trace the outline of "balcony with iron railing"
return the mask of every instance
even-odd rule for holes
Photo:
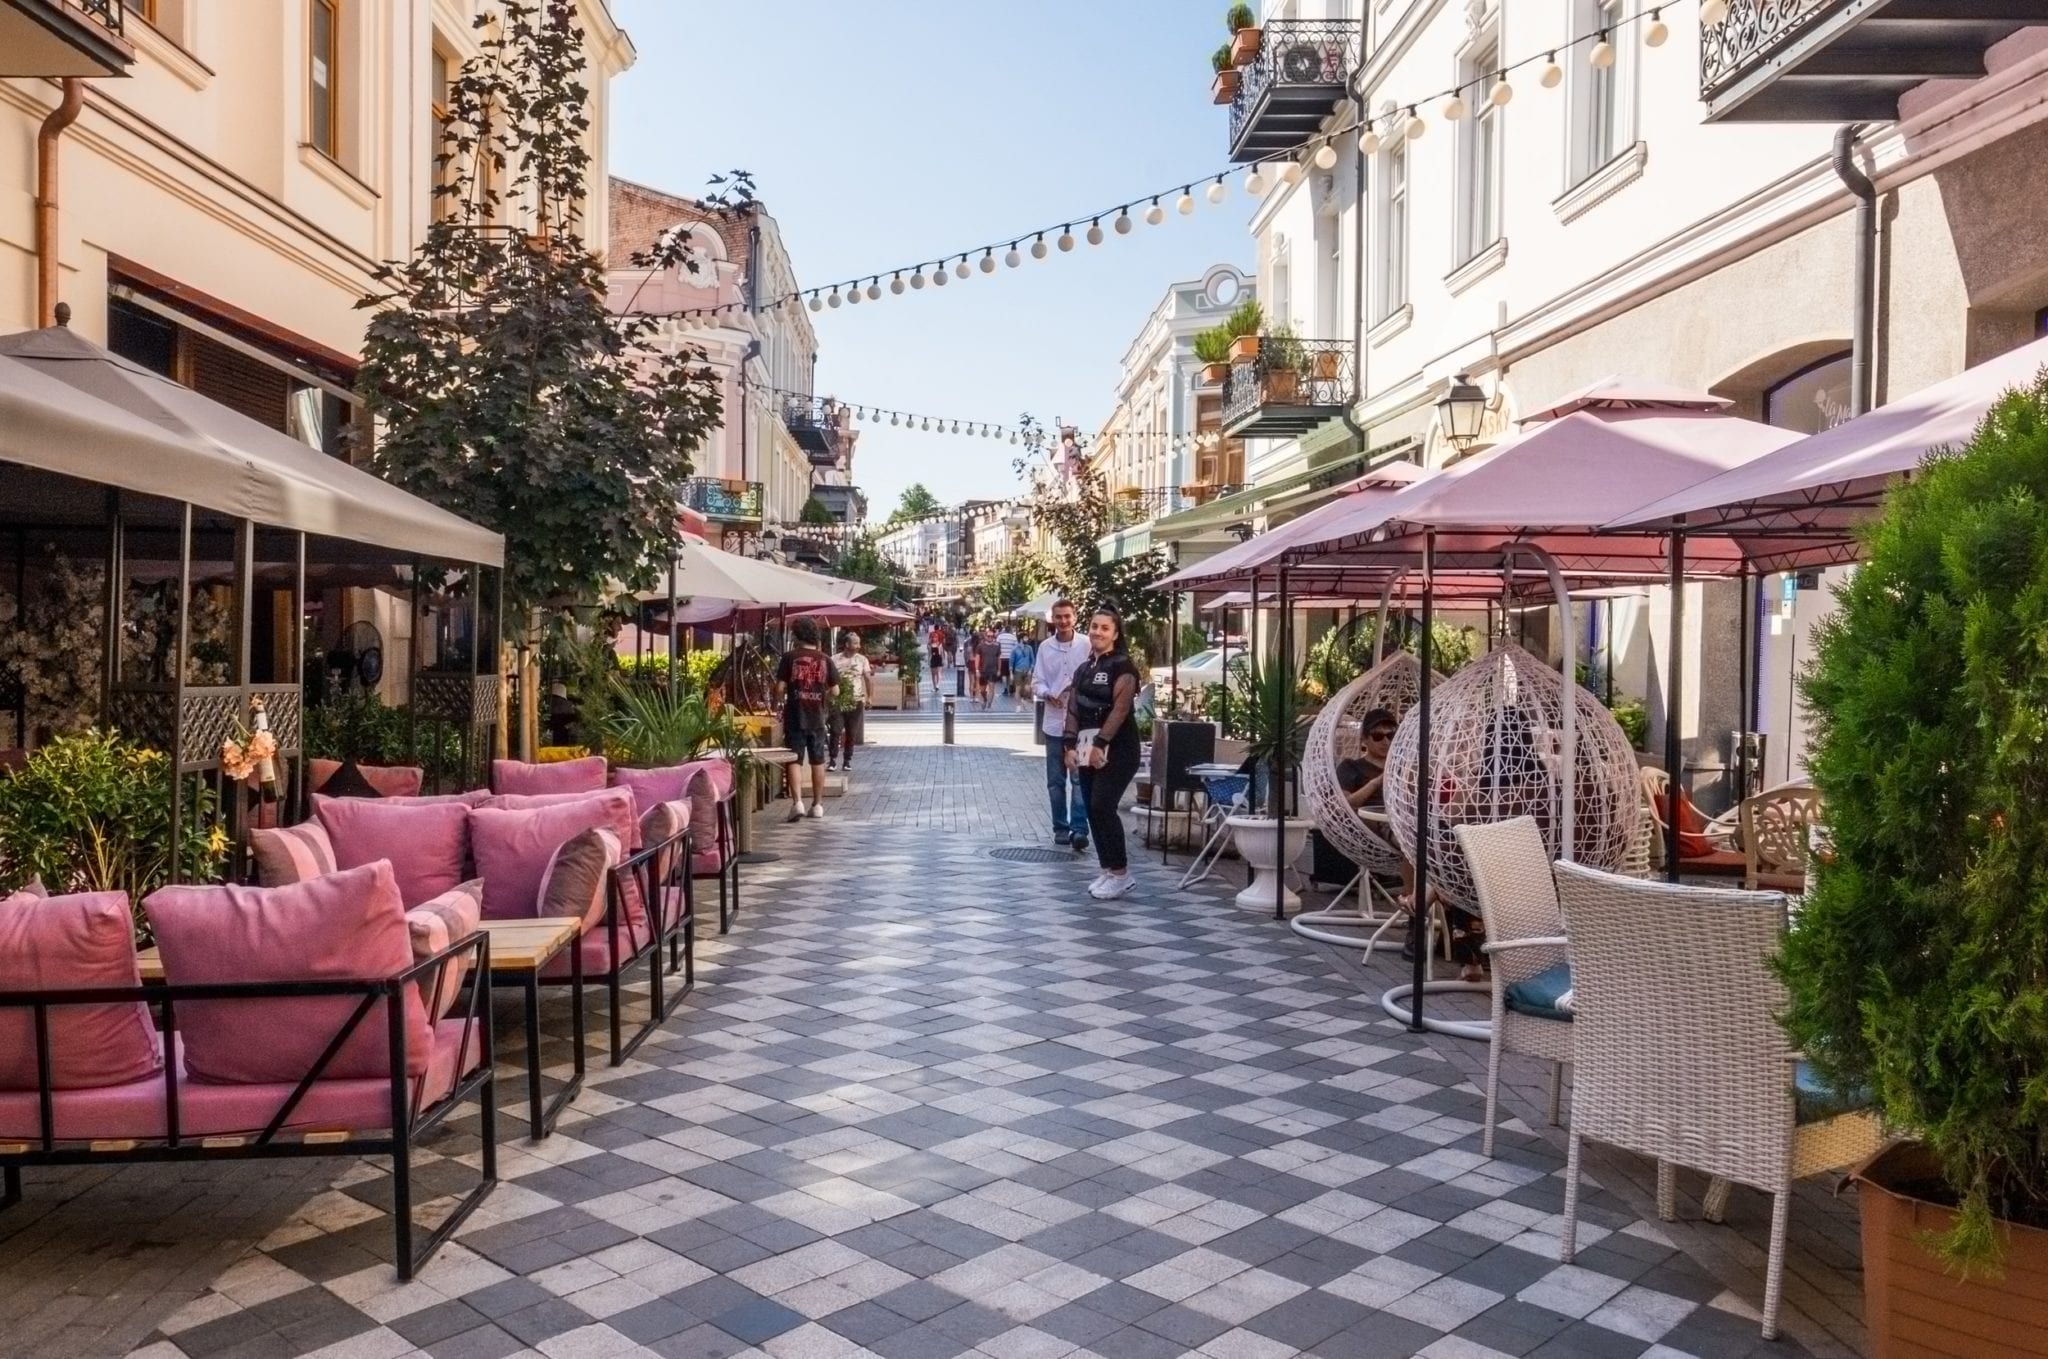
[[[1975,0],[1728,0],[1725,19],[1701,28],[1700,95],[1708,107],[1707,121],[1798,122],[1890,121],[1897,118],[1899,97],[1926,80],[1944,78],[1977,79],[1985,74],[1985,51],[2027,25],[2048,23],[2048,4],[2017,0],[1986,4]]]
[[[1227,437],[1287,438],[1299,436],[1341,416],[1355,399],[1357,373],[1356,346],[1349,341],[1300,339],[1287,335],[1258,336],[1256,352],[1233,358],[1223,387],[1222,428]]]
[[[793,396],[785,398],[783,409],[784,425],[814,465],[832,465],[837,461],[839,437],[847,418],[844,409],[836,402],[826,398]]]
[[[762,518],[763,484],[758,481],[743,481],[704,477],[694,477],[685,484],[684,503],[687,508],[702,514],[709,520],[726,523],[757,522]]]
[[[1359,63],[1362,47],[1358,22],[1338,20],[1277,20],[1262,27],[1256,57],[1237,69],[1237,90],[1231,102],[1230,153],[1233,162],[1245,163],[1292,152],[1303,146],[1348,95],[1349,80]]]
[[[124,35],[127,8],[122,0],[0,0],[0,77],[98,77],[123,75],[134,60],[134,52]]]

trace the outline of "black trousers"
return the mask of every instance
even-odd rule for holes
[[[1106,764],[1101,768],[1083,768],[1077,771],[1077,784],[1088,813],[1088,822],[1096,847],[1099,865],[1105,870],[1122,871],[1128,867],[1125,829],[1120,817],[1119,804],[1134,778],[1140,763],[1139,743],[1134,738],[1129,740],[1113,740],[1108,750]]]

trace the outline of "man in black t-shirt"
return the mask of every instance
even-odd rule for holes
[[[838,684],[837,667],[820,648],[818,624],[810,618],[798,618],[793,627],[794,647],[783,655],[776,670],[777,695],[781,701],[786,745],[803,761],[808,761],[812,788],[811,819],[823,819],[824,769],[829,697]],[[796,761],[791,763],[787,769],[787,791],[792,805],[787,820],[796,822],[805,816]]]

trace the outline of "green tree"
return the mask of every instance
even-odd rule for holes
[[[504,0],[496,25],[478,21],[480,49],[453,80],[440,156],[447,173],[436,189],[440,210],[411,259],[386,263],[378,272],[379,290],[357,304],[371,311],[357,386],[381,436],[372,464],[386,479],[506,536],[507,628],[521,627],[539,605],[596,599],[612,581],[647,589],[675,539],[676,511],[695,449],[722,415],[718,383],[696,348],[668,354],[651,346],[660,318],[614,315],[607,309],[605,269],[582,240],[582,205],[605,186],[590,184],[586,65],[574,0]],[[634,262],[652,269],[690,267],[679,232]],[[535,205],[530,231],[499,224],[514,214],[502,195]]]
[[[924,518],[941,513],[944,508],[937,498],[921,483],[914,483],[903,492],[898,506],[885,522],[885,526],[893,527],[898,524]]]
[[[828,573],[843,579],[860,581],[876,587],[874,593],[866,597],[868,602],[884,604],[901,594],[899,573],[893,563],[878,550],[871,533],[845,546]]]
[[[799,523],[806,525],[829,525],[837,522],[828,508],[813,495],[806,500],[800,512]]]
[[[1031,554],[1014,553],[994,563],[983,578],[982,593],[984,601],[998,613],[1009,613],[1039,594],[1052,583],[1052,573],[1042,559]]]
[[[1053,543],[1045,560],[1052,584],[1085,608],[1114,607],[1132,633],[1146,633],[1166,619],[1169,597],[1149,588],[1169,572],[1165,554],[1153,550],[1115,561],[1104,560],[1099,545],[1101,538],[1132,523],[1143,512],[1114,502],[1101,475],[1084,468],[1057,478],[1046,472],[1049,435],[1043,425],[1027,412],[1019,421],[1020,442],[1026,451],[1014,465],[1030,487],[1027,498],[1036,525]]]
[[[1840,591],[1802,684],[1815,732],[1807,766],[1823,797],[1833,853],[1818,861],[1780,963],[1792,1000],[1785,1024],[1794,1042],[1837,1089],[1869,1089],[1889,1125],[1931,1145],[1960,1204],[1957,1226],[1941,1246],[1962,1267],[1990,1265],[1999,1253],[1994,1217],[2048,1228],[2048,815],[2048,453],[2048,372],[2026,391],[2009,394],[1990,411],[1961,455],[1933,459],[1893,492],[1866,540],[1866,562]]]

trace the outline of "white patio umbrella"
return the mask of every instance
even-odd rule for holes
[[[692,538],[684,538],[675,558],[673,594],[678,599],[727,601],[733,608],[802,608],[838,604],[871,592],[871,585],[792,568],[731,553]],[[646,601],[665,600],[672,596],[669,582],[664,580],[658,588],[640,592],[638,598]]]

